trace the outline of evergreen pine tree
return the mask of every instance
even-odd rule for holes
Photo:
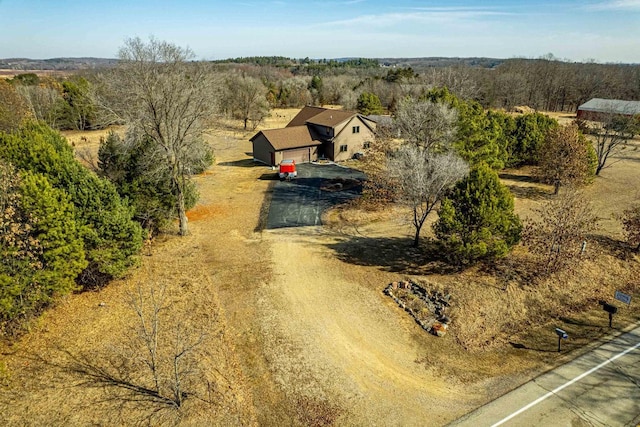
[[[497,173],[486,164],[482,163],[472,170],[467,178],[459,182],[443,201],[438,212],[440,218],[434,225],[434,230],[437,237],[445,246],[452,261],[461,264],[467,264],[485,258],[499,257],[505,255],[520,239],[522,227],[520,220],[514,212],[514,202],[512,194],[499,180]]]

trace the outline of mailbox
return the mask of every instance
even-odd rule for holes
[[[555,331],[558,336],[563,339],[567,339],[568,337],[567,333],[563,330],[559,328],[555,328]]]
[[[601,305],[603,306],[603,310],[607,312],[609,317],[609,327],[611,328],[612,326],[613,314],[617,313],[618,308],[615,306],[605,302]]]

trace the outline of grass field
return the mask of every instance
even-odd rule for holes
[[[560,278],[533,288],[521,271],[527,260],[520,247],[498,270],[514,273],[506,278],[478,268],[453,273],[434,268],[424,252],[411,249],[412,231],[400,207],[374,212],[354,206],[324,213],[324,226],[262,231],[258,229],[263,199],[269,195],[269,181],[259,179],[270,168],[250,165],[252,132],[242,132],[235,123],[220,122],[207,135],[216,152],[216,165],[195,179],[201,195],[198,205],[189,213],[192,234],[183,238],[164,234],[141,259],[140,267],[102,290],[72,295],[50,310],[18,342],[2,344],[0,360],[0,415],[5,425],[101,425],[128,424],[145,419],[149,412],[138,406],[118,408],[107,389],[90,387],[69,368],[69,354],[90,353],[97,363],[111,356],[135,318],[125,301],[140,286],[164,285],[173,302],[169,318],[209,325],[201,366],[216,398],[208,402],[189,399],[178,415],[154,420],[158,423],[179,421],[186,425],[443,425],[511,389],[532,376],[566,360],[638,320],[638,309],[622,307],[611,332],[597,300],[610,299],[617,288],[639,298],[638,258],[620,249],[621,229],[613,217],[639,198],[634,189],[640,187],[640,155],[633,147],[587,189],[603,225],[589,242],[589,257],[574,278]],[[443,339],[428,335],[381,290],[389,283],[409,276],[452,294],[452,330]],[[524,218],[551,196],[551,188],[532,181],[529,169],[505,171],[502,178],[516,196],[516,210]],[[67,133],[76,150],[94,152],[103,133]],[[298,110],[276,110],[261,128],[274,128],[286,124]],[[571,337],[558,355],[553,327],[565,328]]]

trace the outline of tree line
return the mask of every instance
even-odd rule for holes
[[[375,60],[361,58],[340,60],[298,60],[282,57],[251,57],[197,64],[211,77],[222,83],[214,101],[220,113],[243,121],[244,129],[253,129],[275,108],[295,108],[313,104],[341,105],[346,109],[374,114],[395,112],[400,101],[408,96],[418,97],[436,87],[447,87],[452,94],[465,101],[476,101],[482,108],[511,110],[523,105],[537,111],[560,111],[575,112],[579,105],[594,97],[629,100],[640,99],[640,65],[577,63],[562,61],[549,55],[538,59],[507,59],[491,67],[475,66],[464,64],[439,67],[420,67],[382,66]],[[22,74],[0,83],[0,130],[28,116],[45,122],[55,129],[99,129],[113,123],[112,116],[105,116],[96,93],[102,88],[98,77],[108,71],[97,69],[62,78],[40,77],[34,74]],[[369,108],[363,97],[376,104],[374,109]]]

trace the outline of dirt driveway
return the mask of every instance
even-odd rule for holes
[[[387,283],[400,277],[375,266],[358,266],[339,260],[334,248],[345,236],[320,226],[285,227],[256,233],[243,227],[252,224],[250,216],[256,216],[257,199],[266,191],[267,182],[260,179],[264,171],[262,167],[248,167],[242,160],[251,145],[232,144],[226,149],[217,148],[218,165],[210,175],[199,178],[201,202],[194,212],[202,211],[206,214],[192,223],[203,236],[201,249],[210,253],[208,269],[221,269],[216,274],[220,298],[245,378],[245,389],[252,391],[245,402],[253,404],[259,425],[323,425],[322,420],[334,420],[336,425],[443,425],[474,408],[485,396],[481,389],[452,381],[436,368],[424,365],[424,356],[445,342],[427,335],[382,292]],[[325,180],[352,172],[336,166],[303,165],[300,179],[283,186],[306,185],[304,179],[311,179],[310,171],[320,170]],[[312,187],[318,194],[322,177]],[[212,202],[211,215],[206,215],[207,204]]]
[[[444,378],[417,361],[429,347],[424,343],[436,339],[421,332],[409,318],[382,293],[382,287],[395,276],[373,268],[351,267],[337,260],[329,248],[337,238],[318,226],[265,232],[265,240],[271,245],[273,278],[261,291],[259,311],[264,335],[271,337],[265,350],[278,383],[288,396],[307,396],[339,407],[342,412],[338,425],[420,426],[442,425],[471,408],[461,403],[475,400],[469,389]]]

